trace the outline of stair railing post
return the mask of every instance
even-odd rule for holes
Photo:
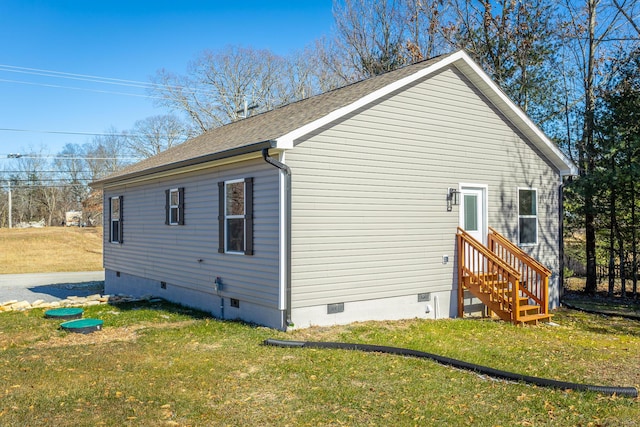
[[[518,279],[515,279],[512,283],[512,303],[513,311],[512,315],[513,321],[516,325],[518,323],[520,315],[519,311],[519,295],[520,291],[519,288],[520,284]],[[509,274],[510,279],[513,277]]]
[[[464,242],[462,237],[459,233],[457,236],[458,246],[457,244],[458,254],[458,317],[463,319],[464,315],[464,298],[463,279],[463,275],[464,251],[463,246]]]
[[[549,298],[548,285],[549,279],[547,275],[543,275],[543,283],[544,291],[543,289],[544,300],[541,309],[544,314],[548,314],[548,302]]]

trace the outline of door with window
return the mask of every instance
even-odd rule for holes
[[[487,228],[485,216],[486,214],[486,188],[481,187],[461,186],[460,195],[460,219],[459,221],[460,227],[476,239],[486,245],[487,233]]]
[[[459,226],[474,238],[484,245],[487,243],[487,226],[486,215],[487,211],[486,198],[487,188],[482,186],[461,185],[460,190],[459,213],[460,211]],[[469,267],[474,271],[478,271],[480,266],[474,264],[478,258],[472,252],[472,247],[467,247],[467,254],[465,254]]]

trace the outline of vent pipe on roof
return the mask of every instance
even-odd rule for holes
[[[282,163],[274,158],[269,156],[269,149],[265,147],[262,151],[263,158],[268,163],[282,171],[285,181],[284,191],[285,205],[284,220],[285,224],[281,224],[284,230],[285,254],[286,259],[284,260],[286,272],[285,275],[285,303],[283,324],[285,329],[293,324],[291,320],[291,251],[291,209],[292,205],[291,198],[291,170],[286,164]]]
[[[257,108],[259,106],[256,104],[249,106],[247,101],[245,98],[244,103],[244,108],[240,109],[236,111],[237,114],[242,113],[244,114],[242,118],[247,118],[249,115],[249,111]]]

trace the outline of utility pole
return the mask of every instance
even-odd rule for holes
[[[12,227],[12,201],[11,182],[7,180],[8,188],[8,224],[10,230]],[[11,153],[7,155],[7,158],[15,159],[23,157],[22,156],[22,155],[18,153]]]
[[[11,182],[7,180],[8,186],[8,226],[10,230],[12,227],[12,199]]]

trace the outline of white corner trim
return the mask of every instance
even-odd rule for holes
[[[277,144],[277,148],[287,149],[293,148],[295,140],[358,109],[363,107],[415,81],[438,71],[461,59],[472,62],[468,55],[462,51],[458,51],[426,68],[375,91],[365,96],[350,104],[336,110],[325,116],[284,135],[276,139]]]

